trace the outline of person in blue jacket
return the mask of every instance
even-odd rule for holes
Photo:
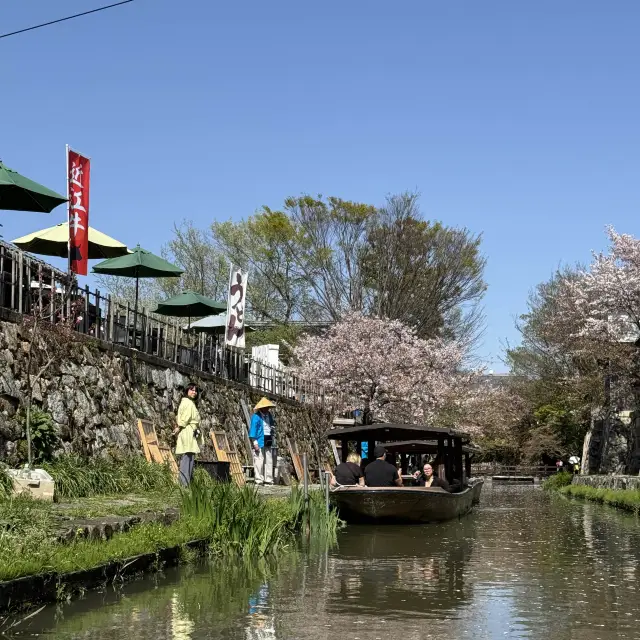
[[[249,437],[252,442],[254,458],[254,471],[256,484],[260,485],[265,484],[273,484],[273,456],[272,449],[274,441],[275,422],[270,410],[276,406],[265,397],[260,400],[255,407],[250,426]]]

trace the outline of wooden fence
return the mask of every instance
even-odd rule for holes
[[[472,475],[516,477],[528,476],[539,477],[547,477],[556,473],[556,466],[514,465],[505,465],[497,463],[477,463],[472,465]]]
[[[252,386],[260,391],[295,400],[302,403],[324,404],[324,393],[320,385],[279,368],[254,359],[243,350],[226,347],[223,337],[187,331],[185,318],[171,318],[154,314],[143,308],[136,310],[130,302],[118,300],[97,290],[79,287],[66,274],[4,242],[0,242],[0,307],[21,314],[36,314],[52,322],[71,321],[78,332],[109,343],[121,345],[189,368]]]

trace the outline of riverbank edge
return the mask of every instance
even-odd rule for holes
[[[92,568],[67,573],[47,572],[0,582],[0,614],[7,615],[16,614],[38,605],[55,603],[64,600],[70,600],[90,590],[114,584],[118,581],[125,582],[143,574],[160,572],[165,568],[181,564],[184,560],[186,552],[195,553],[195,557],[204,557],[209,550],[210,542],[206,537],[177,545],[123,559],[112,560]]]
[[[581,499],[601,504],[626,511],[638,516],[640,515],[640,490],[633,490],[596,488],[584,485],[571,484],[556,490],[559,494],[576,499]]]
[[[76,565],[83,554],[89,564],[86,568],[70,570],[63,566],[35,567],[32,573],[25,573],[0,581],[0,614],[7,616],[32,608],[39,604],[66,601],[89,590],[118,583],[142,574],[162,571],[165,567],[193,562],[205,556],[247,553],[265,554],[268,549],[275,553],[285,549],[291,541],[288,537],[319,535],[330,541],[342,524],[334,511],[325,511],[324,495],[319,492],[310,492],[307,497],[292,487],[287,501],[275,496],[261,496],[257,491],[225,484],[206,485],[194,481],[189,492],[182,495],[181,517],[170,525],[159,522],[142,524],[105,540],[80,539],[70,563]],[[224,528],[222,514],[227,513],[230,522],[237,523],[243,509],[248,509],[255,519],[248,518],[246,524],[250,531],[233,530],[236,539]],[[60,549],[70,549],[73,545],[60,544]]]
[[[587,483],[591,477],[575,477],[568,473],[562,473],[551,477],[545,481],[543,488],[548,491],[562,495],[569,498],[586,500],[626,511],[638,516],[640,515],[640,489],[617,489],[605,487],[594,487]],[[602,477],[597,477],[598,482],[602,481]]]

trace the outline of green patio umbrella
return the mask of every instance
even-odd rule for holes
[[[0,162],[0,209],[7,210],[28,211],[49,213],[54,208],[67,201],[65,197],[23,176]]]
[[[163,315],[178,317],[188,317],[190,322],[191,317],[195,317],[211,315],[214,312],[225,312],[228,304],[219,302],[192,291],[186,291],[160,303],[154,312]]]
[[[137,312],[139,288],[139,278],[179,277],[184,271],[176,266],[137,245],[135,249],[129,254],[103,261],[93,267],[92,272],[100,274],[136,278],[134,327],[137,320]]]

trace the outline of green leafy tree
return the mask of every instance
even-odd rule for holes
[[[229,260],[250,270],[250,293],[248,297],[248,304],[254,318],[287,322],[298,317],[304,316],[308,299],[307,284],[296,268],[294,247],[299,246],[302,241],[299,231],[292,222],[284,213],[265,207],[249,219],[238,222],[213,222],[211,229],[214,245],[217,251]]]
[[[389,197],[380,212],[375,224],[368,228],[365,260],[367,284],[372,293],[370,310],[378,315],[399,320],[416,328],[419,335],[427,338],[439,336],[473,344],[483,331],[484,318],[479,304],[487,288],[483,278],[486,261],[481,252],[481,236],[473,234],[467,230],[447,227],[438,222],[425,221],[419,210],[417,193],[405,193]]]

